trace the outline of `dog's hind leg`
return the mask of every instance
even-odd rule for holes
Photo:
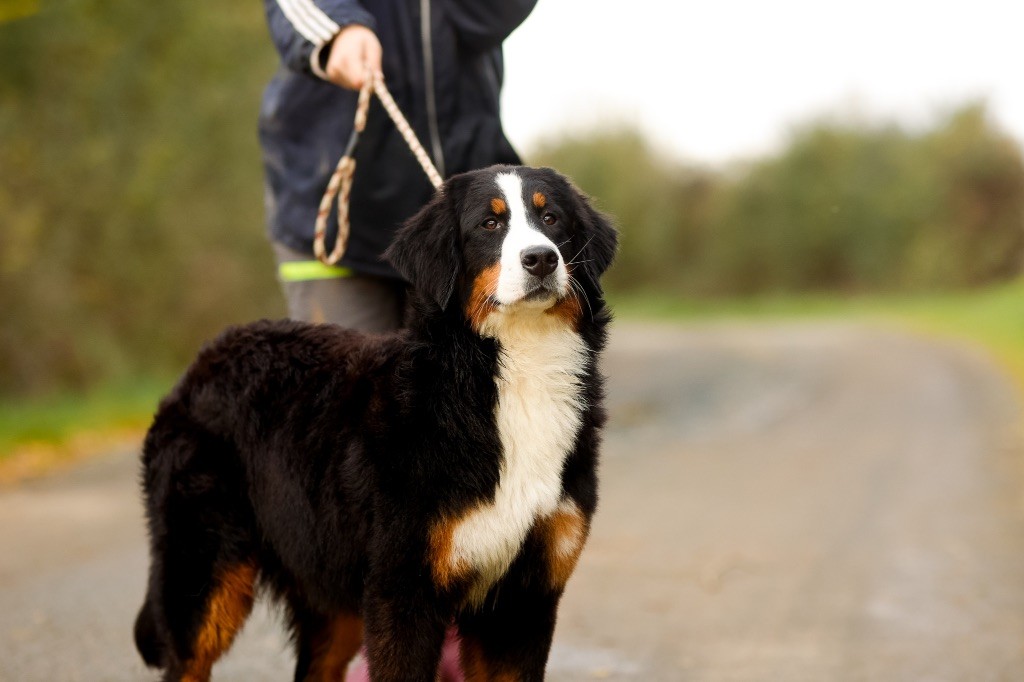
[[[293,616],[297,647],[297,661],[294,682],[340,682],[345,679],[345,674],[349,664],[359,650],[363,640],[363,622],[359,616],[346,613],[340,613],[329,617],[318,615]]]

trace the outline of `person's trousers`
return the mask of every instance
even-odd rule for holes
[[[278,265],[278,277],[286,299],[289,315],[293,319],[318,323],[329,322],[364,331],[379,333],[396,329],[402,325],[405,300],[405,284],[397,280],[360,274],[346,268],[327,266],[318,261],[310,254],[304,254],[275,242],[273,248]]]

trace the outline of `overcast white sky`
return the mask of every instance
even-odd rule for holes
[[[861,0],[841,3],[824,0],[539,0],[536,10],[505,44],[506,70],[503,110],[506,132],[520,150],[529,150],[536,140],[560,131],[623,121],[635,123],[669,152],[689,159],[717,162],[759,153],[778,145],[791,125],[825,113],[854,110],[871,117],[892,117],[912,125],[932,121],[936,112],[970,98],[986,97],[997,122],[1024,141],[1024,0],[925,1],[921,0]]]

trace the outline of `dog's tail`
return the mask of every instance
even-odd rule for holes
[[[150,597],[148,594],[135,620],[134,631],[134,636],[136,647],[146,665],[153,668],[162,668],[166,666],[165,645],[158,628]]]

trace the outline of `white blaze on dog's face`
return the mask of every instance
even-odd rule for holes
[[[465,314],[475,330],[486,336],[497,335],[495,325],[520,324],[538,316],[575,327],[584,308],[584,287],[578,278],[586,274],[582,265],[591,261],[586,250],[594,232],[582,226],[576,211],[583,200],[565,179],[549,169],[499,167],[479,172],[456,189],[460,218],[462,256],[468,289],[464,297]]]
[[[504,208],[506,232],[501,243],[500,260],[500,271],[493,297],[499,305],[519,304],[541,308],[549,307],[554,299],[563,297],[567,294],[569,276],[566,265],[557,245],[539,229],[538,223],[558,220],[553,213],[538,213],[544,206],[543,194],[537,192],[527,204],[522,179],[514,171],[498,173],[495,179],[502,195],[503,203],[495,200],[493,208]]]

